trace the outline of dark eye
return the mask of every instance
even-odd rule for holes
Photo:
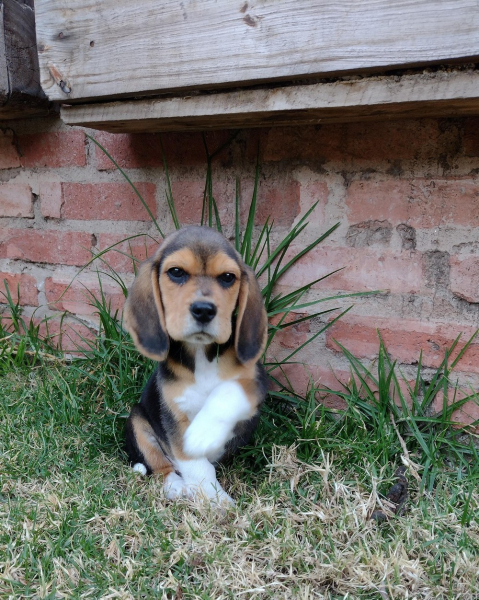
[[[188,277],[189,277],[188,273],[181,268],[177,267],[171,267],[167,272],[171,280],[176,283],[181,284],[187,281]]]
[[[228,287],[232,285],[235,281],[236,280],[236,276],[232,273],[223,273],[222,275],[218,276],[218,280],[223,287]]]

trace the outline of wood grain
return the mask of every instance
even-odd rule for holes
[[[35,30],[34,11],[28,3],[18,0],[1,0],[0,5],[0,119],[8,119],[44,115],[48,114],[49,103],[40,86],[40,76],[35,39]]]
[[[70,125],[80,125],[112,132],[175,131],[299,124],[426,116],[449,116],[479,114],[479,72],[472,70],[431,73],[423,73],[398,77],[373,76],[352,81],[272,88],[190,96],[166,99],[149,99],[62,107],[61,114],[63,120]]]
[[[315,0],[161,0],[143,0],[139,3],[128,0],[36,0],[36,21],[42,86],[51,100],[74,102],[94,99],[141,96],[168,91],[239,86],[283,80],[292,80],[357,71],[384,70],[403,66],[475,60],[479,55],[479,13],[477,0]],[[60,77],[52,77],[52,68]]]

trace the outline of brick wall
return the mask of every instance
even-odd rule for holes
[[[258,224],[272,213],[278,233],[283,233],[316,201],[320,201],[301,240],[301,246],[338,221],[341,225],[325,243],[305,258],[283,282],[283,288],[308,282],[336,269],[345,268],[316,286],[310,298],[328,297],[338,292],[383,290],[379,295],[323,305],[344,307],[355,304],[352,310],[299,356],[309,367],[295,366],[288,370],[294,384],[304,388],[308,373],[328,385],[338,386],[332,368],[340,380],[348,377],[347,364],[335,346],[336,339],[360,357],[371,361],[378,351],[378,327],[391,354],[412,379],[421,348],[426,372],[439,364],[445,349],[460,332],[466,340],[479,326],[479,119],[464,119],[438,119],[245,130],[215,158],[213,170],[214,192],[225,228],[231,235],[236,177],[240,178],[243,212],[250,198],[258,147],[261,165]],[[0,135],[0,290],[5,278],[14,293],[18,285],[25,314],[38,318],[65,309],[78,318],[69,318],[71,338],[75,329],[82,335],[95,327],[95,318],[84,291],[99,289],[94,267],[86,268],[65,295],[59,298],[75,274],[91,257],[91,251],[98,251],[129,236],[145,234],[130,240],[132,253],[140,260],[154,249],[158,235],[146,210],[107,157],[88,140],[83,129],[69,129],[55,119],[4,123]],[[157,134],[122,135],[88,132],[94,134],[138,186],[163,231],[172,231],[165,198],[166,182]],[[184,224],[199,222],[206,162],[200,134],[169,134],[162,137],[179,217]],[[282,334],[272,352],[284,356],[324,324],[319,317],[309,325],[302,324]],[[479,339],[468,351],[456,371],[461,385],[479,390]],[[130,283],[133,263],[124,254],[109,252],[108,261]],[[124,297],[112,281],[105,281],[104,291],[116,309],[121,307]],[[228,139],[231,132],[211,132],[206,137],[212,151]],[[479,418],[478,406],[467,406],[468,417]],[[130,252],[127,243],[117,249]]]

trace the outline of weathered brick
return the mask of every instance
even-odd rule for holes
[[[127,241],[122,241],[129,237],[129,234],[110,234],[102,233],[98,235],[97,252],[104,250],[114,245],[112,249],[102,255],[102,259],[114,270],[119,273],[134,273],[134,264],[138,268],[140,262],[153,255],[158,248],[158,242],[145,234]]]
[[[450,347],[459,334],[463,334],[460,341],[451,357],[452,361],[464,346],[466,341],[474,334],[476,328],[467,326],[428,322],[396,318],[354,317],[347,316],[340,319],[327,330],[327,347],[338,350],[335,340],[339,342],[357,357],[372,359],[378,355],[379,343],[378,330],[390,356],[399,362],[405,364],[417,364],[422,350],[422,364],[426,367],[438,368],[444,358],[446,349]],[[479,341],[474,341],[455,368],[459,371],[479,373]]]
[[[91,257],[89,250],[92,245],[92,237],[89,233],[46,230],[4,228],[0,230],[0,258],[18,259],[31,262],[72,265],[84,265]]]
[[[90,349],[88,342],[93,342],[97,335],[95,329],[87,326],[77,321],[71,321],[62,317],[51,316],[47,319],[41,319],[36,317],[24,318],[26,329],[32,325],[38,328],[39,337],[47,341],[53,346],[71,354],[82,355],[84,351]],[[2,326],[9,331],[14,331],[14,326],[11,317],[5,313],[2,316]]]
[[[12,130],[0,130],[0,169],[4,169],[13,168],[21,166],[20,158],[14,143],[14,138]]]
[[[97,277],[80,280],[76,279],[72,281],[71,277],[54,276],[45,279],[45,292],[47,301],[51,309],[65,311],[80,315],[91,315],[98,312],[96,307],[92,304],[94,299],[101,300],[102,295],[110,306],[112,312],[121,311],[125,298],[120,289],[116,286],[102,282],[101,288]]]
[[[294,349],[302,345],[308,339],[309,323],[307,320],[284,328],[277,331],[274,337],[274,342],[278,344],[283,348]],[[307,313],[300,313],[292,311],[285,315],[281,314],[274,315],[270,320],[270,325],[276,325],[280,324],[282,326],[307,316]]]
[[[269,217],[270,224],[273,220],[276,226],[291,226],[294,220],[300,211],[301,186],[298,181],[284,177],[279,177],[272,180],[268,180],[260,181],[257,191],[257,203],[255,217],[255,225],[263,225]],[[250,204],[253,195],[254,183],[251,179],[241,182],[241,216],[243,223],[246,223]],[[230,210],[233,211],[234,205],[234,197],[233,197]]]
[[[456,424],[465,425],[470,425],[475,422],[479,422],[479,404],[473,401],[469,401],[462,407],[454,412],[451,418]],[[458,386],[456,390],[455,385],[450,385],[448,389],[447,402],[449,406],[453,401],[458,402],[471,396],[471,389],[479,390],[479,385],[471,386]],[[440,414],[444,408],[444,393],[442,390],[437,393],[432,405],[432,410]],[[475,431],[479,433],[479,425],[476,424]]]
[[[27,134],[19,136],[19,146],[21,154],[21,160],[22,166],[27,168],[42,167],[66,167],[85,166],[86,162],[85,135],[84,131],[75,130],[71,131],[51,132],[43,133]]]
[[[34,216],[33,211],[33,203],[32,190],[28,184],[20,183],[0,183],[0,217],[24,217],[31,218]]]
[[[0,272],[0,303],[7,303],[6,295],[6,285],[14,302],[19,302],[19,305],[38,306],[38,292],[36,279],[30,275],[26,274],[13,274],[4,272]]]
[[[339,269],[343,269],[313,286],[322,289],[330,289],[360,292],[378,290],[394,293],[412,293],[427,292],[424,281],[424,268],[422,256],[418,253],[400,252],[370,248],[357,248],[353,250],[348,248],[319,246],[300,259],[288,273],[283,276],[281,283],[287,285],[299,287]],[[286,259],[291,258],[303,248],[293,247],[288,253]]]
[[[471,156],[475,157],[479,156],[479,117],[472,117],[464,120],[464,138],[463,140],[464,152],[467,156]]]
[[[282,373],[274,371],[274,377],[284,384],[287,388],[291,387],[296,393],[304,396],[310,390],[312,382],[317,389],[327,389],[335,391],[345,391],[341,383],[347,383],[351,376],[349,371],[337,369],[333,370],[329,367],[314,365],[305,365],[298,363],[294,364],[285,364],[282,368]],[[326,392],[316,393],[317,404],[322,404],[331,409],[342,409],[346,408],[346,403],[339,397]]]
[[[205,140],[210,155],[217,153],[214,158],[215,164],[225,164],[228,160],[230,146],[227,141],[234,139],[234,132],[227,130],[215,130],[202,133],[198,132],[194,132],[168,133],[162,134],[162,141],[168,166],[185,166],[206,165],[206,154],[205,145],[203,139]],[[223,150],[219,151],[223,146]]]
[[[317,126],[271,128],[265,131],[262,142],[263,152],[262,157],[264,161],[277,161],[286,159],[320,161],[318,162],[360,160],[365,161],[415,159],[431,156],[437,149],[440,132],[437,120],[416,120],[386,121],[372,123],[360,123],[362,122]]]
[[[133,168],[158,167],[162,164],[162,160],[159,134],[147,134],[143,133],[129,134],[116,134],[104,132],[96,132],[95,138],[107,151],[121,168]],[[105,170],[116,169],[115,165],[99,147],[95,145],[95,157],[97,170]]]
[[[107,151],[121,168],[138,168],[159,167],[163,165],[163,159],[161,150],[160,139],[163,145],[165,156],[168,166],[189,166],[206,164],[206,153],[201,133],[188,133],[162,134],[161,139],[159,134],[140,133],[124,134],[115,134],[103,132],[98,132],[95,138]],[[204,133],[210,153],[211,153],[221,146],[233,135],[227,131],[215,131]],[[116,169],[115,165],[97,145],[95,151],[96,166],[100,170]],[[219,159],[225,156],[227,149],[220,153]]]
[[[172,192],[179,221],[183,225],[200,224],[201,220],[205,180],[197,179],[180,179],[172,182]],[[216,202],[221,222],[223,226],[233,223],[235,211],[235,186],[234,182],[217,181],[213,183],[213,196]]]
[[[150,221],[151,218],[143,204],[128,183],[100,183],[92,184],[70,183],[62,183],[63,196],[62,217],[66,219],[91,220],[96,219],[117,220]],[[156,187],[153,183],[137,182],[135,186],[152,213],[156,217],[157,213],[156,206]]]
[[[479,303],[479,259],[477,256],[463,257],[454,256],[450,258],[450,288],[453,294],[472,303]]]
[[[412,180],[353,181],[348,188],[347,201],[348,218],[350,223],[362,222],[373,219],[386,220],[396,225],[402,223],[418,228],[430,228],[447,225],[454,225],[475,227],[479,226],[479,188],[474,180],[461,178],[435,179],[416,178]]]
[[[38,319],[34,319],[34,323],[39,326],[39,335],[44,338],[48,338],[51,344],[67,352],[81,355],[84,351],[89,349],[88,342],[93,342],[96,336],[95,330],[81,323],[53,318],[46,321],[41,321]]]
[[[346,238],[347,244],[353,247],[367,247],[372,245],[387,246],[389,245],[392,235],[392,225],[387,221],[372,220],[349,226]]]
[[[326,207],[329,195],[329,190],[327,184],[323,181],[313,179],[304,182],[300,181],[300,197],[302,212],[306,212],[308,210],[317,202],[317,206],[308,218],[309,227],[323,226],[325,221]]]
[[[58,219],[61,218],[61,210],[63,203],[62,184],[59,182],[41,182],[39,187],[40,205],[42,215],[46,218],[54,218]]]
[[[290,226],[300,211],[300,202],[301,186],[296,180],[280,178],[280,180],[268,181],[261,181],[258,187],[257,194],[255,220],[255,225],[263,225],[269,216],[277,226]],[[205,183],[202,179],[181,179],[172,182],[172,192],[178,217],[181,224],[200,224],[201,219],[203,198]],[[235,216],[235,181],[213,181],[213,195],[216,201],[221,222],[223,226],[233,224]],[[240,218],[242,223],[246,224],[254,187],[254,181],[246,179],[240,182]]]

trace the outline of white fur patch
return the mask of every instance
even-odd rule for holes
[[[165,495],[167,499],[172,500],[177,499],[183,497],[192,497],[182,477],[181,477],[174,472],[171,472],[166,476],[164,481],[163,488]]]
[[[216,478],[214,466],[205,458],[183,461],[177,461],[177,465],[182,475],[182,479],[188,490],[190,497],[194,497],[203,496],[215,504],[227,504],[234,505],[234,501],[222,488]]]
[[[211,392],[203,406],[191,423],[184,434],[183,449],[190,456],[199,458],[204,456],[213,461],[221,455],[227,442],[233,437],[233,431],[237,423],[251,416],[251,406],[243,389],[240,384],[234,381],[225,381],[220,384]]]
[[[134,472],[136,472],[144,476],[147,474],[147,467],[142,463],[136,463],[132,468]]]
[[[209,395],[222,381],[218,376],[218,369],[216,360],[209,362],[205,354],[203,346],[197,348],[195,359],[195,383],[187,388],[182,395],[174,400],[180,410],[192,421],[204,405]]]

